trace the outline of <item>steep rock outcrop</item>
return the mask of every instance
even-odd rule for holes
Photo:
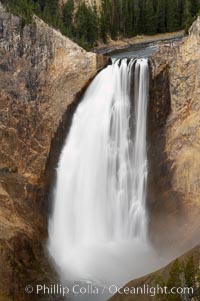
[[[45,177],[46,167],[52,141],[67,109],[77,97],[77,93],[85,87],[105,62],[102,58],[87,52],[36,17],[33,23],[24,27],[19,18],[8,13],[0,3],[0,125],[0,137],[1,141],[0,156],[0,283],[0,300],[6,301],[11,300],[27,300],[27,295],[23,292],[25,285],[46,282],[53,277],[47,262],[43,247],[46,237],[46,225],[44,207],[46,181]],[[28,296],[29,300],[39,300],[41,296],[34,296],[33,294]]]
[[[172,44],[161,46],[152,59],[152,78],[150,107],[149,156],[150,167],[149,192],[149,205],[152,218],[151,220],[152,232],[157,233],[153,239],[157,240],[158,244],[162,241],[163,248],[167,245],[171,244],[172,248],[187,248],[198,242],[200,227],[199,217],[200,211],[200,147],[199,143],[200,133],[200,50],[200,18],[198,18],[191,27],[188,37],[176,45]]]

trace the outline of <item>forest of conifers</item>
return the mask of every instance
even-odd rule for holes
[[[42,18],[46,22],[59,29],[63,34],[68,36],[74,40],[86,49],[90,49],[96,45],[97,41],[101,41],[106,42],[108,36],[115,40],[118,37],[131,37],[140,34],[152,35],[158,33],[173,32],[184,28],[186,31],[200,10],[200,0],[102,0],[99,10],[95,4],[91,7],[86,5],[84,1],[80,1],[78,5],[74,3],[74,0],[70,0],[59,8],[58,0],[2,0],[10,9],[14,13],[22,17],[23,25],[30,22],[34,13]]]

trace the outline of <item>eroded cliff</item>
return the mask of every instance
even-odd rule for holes
[[[82,91],[103,64],[103,60],[94,54],[87,52],[36,17],[30,25],[24,27],[19,18],[6,12],[0,3],[0,33],[1,37],[0,60],[0,137],[1,141],[0,158],[0,264],[0,300],[27,300],[27,296],[24,292],[25,285],[47,281],[53,277],[45,259],[43,246],[46,238],[46,230],[45,209],[44,205],[46,184],[45,174],[47,169],[46,167],[51,145],[58,127],[62,122],[64,114],[69,106],[76,98],[78,92]],[[40,296],[29,295],[29,300],[38,300]]]
[[[163,46],[161,45],[159,49],[152,59],[152,77],[150,111],[150,121],[149,162],[150,166],[149,189],[149,205],[152,218],[151,221],[153,228],[152,232],[157,233],[154,237],[160,245],[160,237],[163,242],[163,246],[174,243],[174,247],[188,248],[198,242],[200,227],[199,219],[200,207],[200,159],[199,155],[200,149],[199,141],[200,135],[200,107],[199,103],[200,97],[200,18],[198,18],[191,27],[189,37],[184,38],[178,45],[171,44]]]

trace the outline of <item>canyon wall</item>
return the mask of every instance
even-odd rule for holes
[[[175,247],[186,248],[192,247],[196,243],[200,241],[200,224],[199,220],[200,208],[200,146],[199,142],[200,134],[200,25],[200,17],[193,24],[187,37],[177,44],[171,43],[167,45],[161,45],[157,52],[152,59],[152,73],[150,97],[149,160],[149,167],[150,171],[148,200],[150,209],[152,230],[158,236],[153,238],[160,244],[160,237],[163,242],[163,246],[171,244]]]
[[[45,200],[46,182],[47,162],[52,142],[68,108],[78,96],[78,92],[83,91],[95,74],[104,64],[102,57],[87,52],[36,17],[33,23],[24,27],[19,18],[6,12],[0,2],[0,134],[1,145],[0,152],[0,281],[0,300],[4,301],[11,300],[27,300],[27,295],[23,292],[26,285],[49,281],[53,277],[45,258],[43,246],[47,237],[46,230],[46,213]],[[40,296],[28,295],[28,300],[38,300]]]

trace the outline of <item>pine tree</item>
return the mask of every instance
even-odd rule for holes
[[[118,34],[120,30],[120,0],[111,0],[111,8],[112,6],[111,13],[111,31],[110,29],[111,38],[115,40],[116,39]]]
[[[199,287],[200,281],[200,270],[196,264],[194,262],[194,258],[192,257],[191,256],[185,266],[184,271],[186,282],[186,286],[190,288],[193,288],[193,293],[190,293],[189,298],[190,296],[190,300],[193,297],[195,297],[194,301],[195,300],[200,300],[200,285]]]
[[[88,10],[88,40],[92,47],[95,45],[98,38],[99,32],[99,19],[96,4],[94,4],[93,7],[89,7]]]
[[[102,2],[100,14],[100,35],[104,42],[107,42],[107,36],[109,32],[110,34],[110,30],[111,24],[110,22],[111,18],[111,4],[110,0],[102,0]]]
[[[72,25],[74,9],[74,1],[72,0],[68,0],[68,2],[63,5],[62,10],[62,16],[63,22],[66,27],[69,31],[72,31],[72,27],[74,27]]]
[[[166,5],[166,30],[169,32],[178,31],[176,30],[180,29],[178,23],[178,1],[176,0],[167,0]]]
[[[105,44],[107,42],[108,28],[108,24],[106,18],[106,16],[102,13],[101,12],[100,19],[100,36]]]
[[[14,0],[10,1],[10,3],[12,12],[21,17],[21,22],[22,26],[23,26],[31,22],[32,21],[33,11],[33,3],[28,0],[18,0],[17,3]]]
[[[145,16],[144,18],[145,14],[144,12],[145,10],[145,0],[139,0],[138,3],[139,1],[138,6],[138,33],[140,34],[144,34],[145,32]]]
[[[166,9],[165,0],[158,0],[157,5],[157,31],[158,33],[162,33],[166,32],[166,21],[165,23],[166,15]]]
[[[195,266],[193,257],[190,257],[188,261],[185,266],[184,271],[185,275],[186,283],[188,287],[193,287],[195,284],[195,276],[197,272],[197,267]]]
[[[181,264],[178,260],[175,260],[171,268],[169,273],[169,277],[167,281],[166,286],[167,286],[169,290],[175,287],[177,288],[181,287],[181,273],[183,272],[183,268]],[[181,301],[181,297],[180,294],[176,293],[178,294],[171,294],[166,296],[166,301]],[[169,300],[168,298],[169,296]]]
[[[129,37],[133,36],[134,34],[134,19],[135,9],[135,5],[134,0],[128,0],[128,8],[127,8],[129,13],[129,17],[127,21],[127,27],[126,25],[127,31],[127,33]]]
[[[155,34],[157,29],[156,14],[155,15],[153,4],[153,0],[146,0],[145,5],[144,13],[145,25],[145,33],[148,34]]]
[[[198,265],[197,267],[197,271],[195,279],[196,279],[195,288],[196,288],[195,291],[196,301],[200,301],[200,268]]]
[[[46,22],[50,24],[51,24],[57,28],[62,27],[62,21],[60,17],[58,6],[58,0],[45,0],[44,8],[43,13],[43,17]]]
[[[189,28],[192,22],[192,15],[191,8],[191,4],[189,0],[184,0],[183,7],[182,22],[182,28],[183,28],[187,31]]]
[[[88,7],[87,7],[85,3],[80,3],[76,14],[76,21],[75,19],[76,27],[75,29],[76,33],[76,37],[80,44],[87,49],[89,49],[94,46],[95,43],[98,37],[98,18],[94,10],[94,8]]]
[[[200,9],[200,1],[198,0],[193,0],[189,1],[191,2],[191,8],[192,16],[196,16],[197,12],[198,13]]]
[[[45,20],[48,23],[59,29],[62,33],[74,39],[84,47],[88,49],[94,46],[96,42],[100,37],[105,43],[109,34],[114,40],[118,37],[129,37],[140,34],[153,34],[158,32],[175,31],[183,28],[187,31],[189,27],[192,23],[196,15],[200,9],[200,0],[102,0],[99,13],[95,4],[94,7],[88,6],[84,2],[80,2],[75,13],[74,0],[68,0],[62,7],[62,13],[59,9],[58,4],[58,0],[1,0],[13,13],[19,15],[22,21],[22,26],[32,21],[32,17],[34,13]]]
[[[140,24],[140,7],[138,1],[139,0],[135,0],[134,5],[133,23],[133,34],[136,35],[139,33],[140,33],[140,28],[139,30]]]
[[[159,275],[155,279],[155,285],[159,285],[162,288],[166,286],[169,292],[172,289],[181,287],[185,289],[182,294],[167,294],[163,295],[160,291],[156,296],[156,301],[178,301],[189,300],[200,301],[200,267],[195,262],[193,257],[190,257],[186,264],[181,263],[176,259],[170,269],[168,279],[165,281],[163,277]]]
[[[166,285],[164,278],[160,275],[157,275],[155,279],[155,286],[157,286],[157,284],[160,288],[164,288]],[[156,301],[163,301],[163,297],[164,295],[162,291],[160,289],[156,295]]]
[[[76,36],[82,43],[87,42],[88,42],[87,35],[88,24],[87,19],[88,19],[87,12],[87,8],[85,4],[86,3],[80,3],[78,9],[76,13],[76,21],[75,19],[76,27]]]
[[[58,10],[58,0],[46,0],[45,6],[48,6],[51,13],[51,14],[55,14]]]

